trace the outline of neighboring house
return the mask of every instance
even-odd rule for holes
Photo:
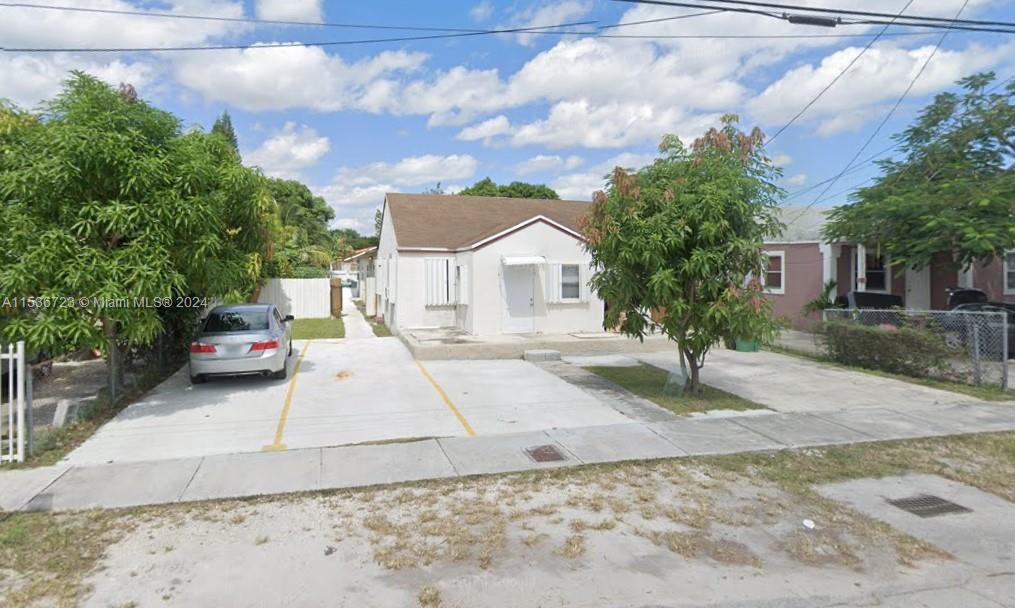
[[[905,307],[918,310],[946,309],[949,287],[973,287],[984,290],[991,301],[1015,301],[1015,250],[1002,257],[962,270],[946,255],[938,255],[929,266],[918,271],[890,267],[890,260],[876,250],[845,242],[825,243],[820,234],[828,210],[786,207],[782,209],[782,220],[786,227],[781,236],[766,242],[764,248],[769,257],[769,269],[764,281],[776,316],[788,320],[794,328],[806,329],[819,320],[817,316],[803,317],[801,308],[819,295],[825,282],[836,280],[838,296],[853,290],[889,293],[902,297]]]
[[[352,292],[353,298],[362,299],[367,306],[369,315],[374,316],[376,303],[372,301],[375,297],[372,285],[374,281],[369,281],[372,286],[367,286],[368,280],[375,276],[374,263],[376,259],[377,246],[358,249],[351,255],[342,260],[342,267],[354,276],[355,282]]]
[[[591,203],[572,201],[388,193],[385,199],[376,266],[377,289],[380,305],[377,313],[395,334],[414,328],[454,327],[471,334],[601,332],[605,305],[588,287],[591,257],[584,249],[579,224]]]

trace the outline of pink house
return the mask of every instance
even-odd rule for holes
[[[891,267],[888,259],[876,250],[845,242],[825,243],[819,233],[825,221],[826,209],[788,208],[782,209],[782,220],[786,227],[781,236],[764,244],[770,263],[765,283],[776,316],[798,329],[807,329],[820,319],[815,315],[803,316],[800,308],[819,295],[826,281],[836,280],[838,296],[852,290],[873,291],[901,296],[907,308],[919,310],[946,309],[949,287],[973,287],[983,290],[991,301],[1015,302],[1015,250],[985,263],[961,270],[947,255],[938,256],[931,265],[918,271]]]

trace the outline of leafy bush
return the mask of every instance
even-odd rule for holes
[[[846,365],[878,370],[914,377],[949,376],[951,371],[948,361],[951,352],[943,336],[932,328],[917,326],[896,326],[888,324],[877,326],[845,321],[828,321],[820,326],[819,332],[826,347],[829,358],[836,362]]]

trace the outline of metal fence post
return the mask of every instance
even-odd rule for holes
[[[972,344],[973,374],[974,384],[978,386],[982,386],[982,374],[980,352],[980,335],[978,319],[974,319],[972,325]]]
[[[1002,320],[1002,330],[1001,334],[1002,352],[1001,364],[1002,370],[1002,378],[1001,382],[1002,390],[1007,390],[1009,387],[1009,371],[1008,358],[1010,354],[1008,342],[1008,315],[1001,312]]]

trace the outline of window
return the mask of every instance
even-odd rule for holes
[[[889,291],[889,274],[885,256],[867,253],[866,258],[866,291],[878,291],[885,292]]]
[[[768,259],[768,264],[764,279],[764,287],[767,292],[775,294],[785,294],[785,252],[781,251],[767,251],[766,255]]]
[[[1004,276],[1004,292],[1007,294],[1015,294],[1015,250],[1010,250],[1005,253],[1003,266]]]
[[[581,295],[580,276],[580,267],[576,264],[563,264],[561,267],[561,295],[563,300],[579,300]]]
[[[241,310],[226,310],[209,314],[204,329],[205,333],[224,333],[268,330],[268,309],[258,310]]]

